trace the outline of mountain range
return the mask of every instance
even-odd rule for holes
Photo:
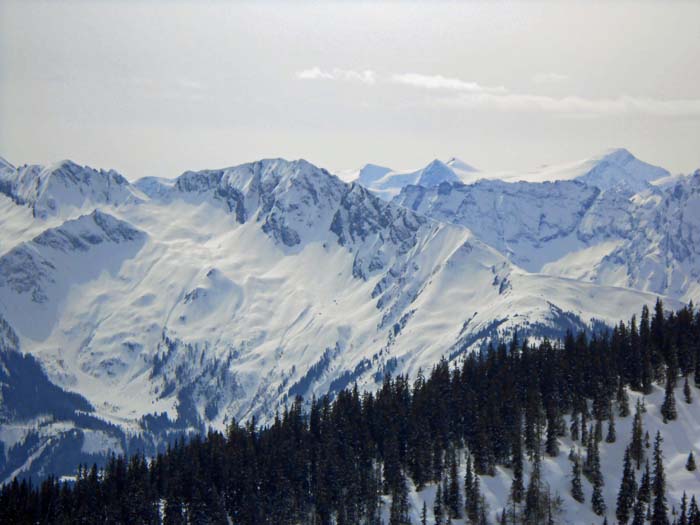
[[[368,164],[346,181],[304,160],[268,159],[223,169],[186,172],[174,179],[150,177],[131,182],[120,174],[63,161],[48,166],[0,164],[0,389],[0,482],[18,474],[40,477],[50,472],[70,474],[78,462],[102,461],[109,452],[158,451],[177,435],[223,427],[232,420],[268,420],[292,397],[332,394],[353,383],[373,390],[389,372],[415,374],[445,357],[451,361],[516,332],[535,339],[561,337],[568,330],[600,331],[661,298],[670,308],[700,297],[700,265],[697,248],[700,237],[700,171],[680,177],[634,158],[627,150],[616,150],[582,162],[512,174],[486,174],[455,158],[406,173]]]

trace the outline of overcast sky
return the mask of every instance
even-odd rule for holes
[[[145,175],[174,176],[187,169],[226,166],[266,157],[304,158],[329,169],[353,168],[371,162],[402,169],[422,166],[432,159],[456,156],[484,170],[527,169],[538,165],[585,158],[612,147],[626,147],[642,159],[682,173],[700,168],[700,2],[679,3],[521,2],[424,3],[294,2],[235,3],[116,0],[43,2],[0,0],[0,155],[14,163],[44,163],[66,158],[97,167],[116,168],[131,180]]]

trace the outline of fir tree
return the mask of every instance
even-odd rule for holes
[[[630,412],[629,402],[629,398],[623,382],[621,379],[618,383],[617,399],[619,416],[622,418],[629,416]]]
[[[587,411],[583,410],[581,416],[581,444],[586,447],[588,443],[588,436],[589,434],[587,424],[588,426],[586,412]]]
[[[421,525],[427,525],[427,505],[426,501],[423,501],[423,504],[421,514]]]
[[[652,484],[652,489],[654,496],[652,515],[651,521],[652,525],[669,525],[668,514],[665,491],[666,490],[664,469],[663,464],[663,455],[661,447],[662,439],[660,432],[657,432],[655,440],[653,460],[654,460],[654,478]]]
[[[696,470],[696,465],[693,452],[691,451],[688,456],[687,461],[685,466],[686,470],[691,471],[691,472]]]
[[[639,486],[638,495],[638,499],[642,501],[643,503],[648,504],[651,502],[651,478],[649,461],[647,460],[644,471],[642,474],[641,480]]]
[[[696,500],[695,495],[692,495],[688,513],[689,515],[689,525],[695,525],[700,522],[700,510],[698,507]]]
[[[514,436],[513,451],[512,455],[513,477],[510,494],[514,503],[521,503],[524,495],[523,468],[523,458],[522,439],[518,431],[518,435]],[[517,427],[519,430],[520,426],[518,423]]]
[[[529,524],[538,524],[543,522],[545,515],[545,510],[542,504],[543,503],[541,481],[541,471],[540,458],[538,454],[535,458],[530,478],[525,497],[524,523]]]
[[[629,447],[627,447],[624,458],[623,467],[623,475],[617,499],[616,514],[616,518],[621,525],[625,525],[630,518],[634,503],[637,490],[636,480]]]
[[[465,494],[464,501],[465,509],[467,516],[471,516],[470,511],[473,507],[474,488],[475,482],[475,476],[473,470],[472,464],[471,455],[468,455],[466,464],[464,486],[465,484]]]
[[[644,502],[638,498],[634,506],[633,512],[633,516],[632,520],[631,525],[645,525],[646,519],[646,515]]]
[[[596,478],[593,482],[593,492],[591,497],[591,501],[592,509],[595,514],[599,516],[604,515],[606,511],[606,505],[602,495],[602,478]]]
[[[678,525],[689,525],[688,520],[688,505],[686,492],[684,491],[681,501],[681,505],[680,512],[678,520]]]
[[[449,514],[452,518],[458,519],[461,518],[461,501],[457,467],[456,455],[454,449],[451,450],[448,491],[446,497]]]
[[[643,431],[641,406],[638,401],[636,408],[632,428],[632,436],[629,448],[631,457],[634,461],[637,469],[640,470],[644,457],[644,452]]]
[[[467,510],[467,515],[473,524],[474,523],[478,522],[482,509],[483,499],[481,494],[479,476],[475,474],[473,482]]]
[[[600,419],[596,419],[594,434],[595,442],[596,440],[599,444],[603,439],[602,420]]]
[[[608,427],[606,436],[605,441],[608,443],[614,443],[616,440],[616,435],[615,422],[614,415],[612,410],[610,410],[609,415]]]
[[[580,503],[582,503],[586,500],[582,489],[581,476],[581,470],[580,461],[578,457],[574,457],[572,464],[572,477],[571,494],[574,499]]]
[[[665,396],[661,409],[661,413],[663,417],[663,423],[677,419],[677,414],[675,396],[673,385],[672,373],[669,371],[666,381]]]
[[[575,411],[571,417],[570,432],[572,441],[576,442],[579,438],[579,422],[578,415]]]
[[[683,393],[684,391],[684,399],[687,404],[691,404],[692,402],[692,392],[689,383],[687,374],[685,377],[684,384]]]
[[[433,513],[434,517],[435,525],[444,525],[444,512],[442,491],[441,484],[438,484],[435,498],[433,506]]]
[[[390,525],[410,525],[408,495],[408,491],[404,475],[401,474],[392,493],[392,500],[390,510]]]

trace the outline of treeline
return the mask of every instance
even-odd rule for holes
[[[442,359],[426,377],[420,372],[412,382],[406,376],[386,377],[379,391],[360,393],[357,388],[341,391],[335,399],[313,399],[307,410],[299,397],[268,426],[259,427],[253,419],[245,425],[231,424],[227,431],[176,443],[151,461],[141,456],[111,458],[104,469],[80,467],[75,483],[63,483],[50,477],[38,486],[16,480],[0,489],[0,523],[203,523],[266,524],[381,524],[381,495],[391,495],[390,525],[410,523],[407,478],[419,489],[436,482],[439,492],[432,509],[423,508],[419,522],[445,524],[461,517],[474,524],[489,523],[488,515],[499,514],[499,523],[556,523],[563,501],[549,490],[539,471],[543,455],[558,456],[558,438],[568,435],[585,450],[585,457],[571,451],[571,496],[601,516],[615,513],[618,523],[669,525],[671,514],[666,500],[661,437],[657,435],[651,455],[651,438],[643,430],[643,403],[635,407],[633,431],[625,459],[623,482],[616,502],[602,500],[599,446],[616,440],[615,417],[632,417],[626,389],[649,394],[654,383],[665,385],[664,421],[676,419],[674,388],[679,381],[700,383],[700,317],[692,305],[667,315],[659,301],[652,315],[645,306],[640,317],[600,335],[570,334],[558,345],[546,340],[534,346],[517,338],[468,356],[453,369]],[[480,488],[480,476],[493,475],[497,465],[510,468],[513,479],[509,498],[498,509],[488,509]],[[673,518],[680,525],[700,525],[700,513],[694,498],[687,499]],[[592,502],[584,502],[581,475],[593,485]],[[524,463],[533,465],[525,484]]]

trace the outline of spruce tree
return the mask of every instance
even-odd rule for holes
[[[425,500],[424,499],[421,514],[421,525],[427,525],[427,504]]]
[[[641,407],[638,401],[636,408],[632,428],[632,436],[630,446],[630,454],[635,463],[637,469],[640,470],[644,457],[643,428],[642,422]]]
[[[478,522],[482,509],[483,499],[481,494],[479,476],[475,474],[473,482],[467,510],[467,515],[473,524],[474,523]]]
[[[593,482],[593,492],[591,498],[591,503],[593,512],[597,515],[600,516],[604,515],[606,511],[606,505],[604,499],[602,495],[602,483],[597,480]]]
[[[606,436],[605,441],[608,443],[614,443],[616,440],[616,435],[615,422],[614,415],[612,410],[610,410],[609,415],[608,427]]]
[[[692,402],[692,392],[689,383],[687,374],[685,377],[684,384],[683,393],[684,391],[684,399],[687,404],[691,404]]]
[[[403,473],[401,473],[392,492],[392,500],[390,510],[390,525],[410,525],[408,495],[408,491]]]
[[[465,510],[468,516],[471,516],[470,511],[473,504],[472,499],[474,495],[475,476],[473,470],[472,464],[471,455],[468,455],[466,464],[464,486],[465,484],[465,495],[464,500]]]
[[[442,484],[438,483],[436,494],[433,506],[433,513],[434,517],[435,525],[444,525],[444,512],[442,490],[441,485]]]
[[[587,411],[583,410],[581,416],[581,444],[587,447],[589,434],[587,424],[588,426],[586,412]]]
[[[642,475],[639,486],[638,495],[638,499],[644,503],[648,505],[651,501],[651,478],[649,460],[646,461],[645,469]]]
[[[559,453],[557,435],[559,431],[557,427],[557,419],[553,409],[548,411],[545,445],[545,450],[548,455],[552,457],[557,457]]]
[[[586,500],[582,489],[581,474],[581,468],[580,461],[579,457],[575,456],[572,462],[572,477],[571,494],[574,499],[580,503],[582,503]]]
[[[575,411],[571,417],[570,432],[571,436],[571,440],[575,442],[579,439],[579,420],[578,415]]]
[[[538,454],[535,458],[530,478],[525,497],[525,505],[523,521],[527,524],[537,524],[542,523],[544,516],[543,502],[541,486],[541,472],[540,457]]]
[[[449,513],[450,517],[457,519],[461,518],[461,501],[457,467],[456,454],[453,447],[450,456],[448,492],[446,496]]]
[[[522,439],[520,433],[514,436],[512,457],[513,477],[510,494],[514,503],[521,503],[524,495],[523,468],[523,458]],[[521,425],[517,425],[519,429]]]
[[[600,419],[596,419],[595,427],[594,433],[595,439],[599,444],[603,439],[602,420]]]
[[[678,520],[678,525],[689,525],[688,520],[688,505],[686,492],[684,490],[681,502],[680,512]]]
[[[654,496],[651,521],[652,525],[669,525],[668,515],[668,510],[665,491],[666,491],[665,477],[663,463],[663,455],[661,447],[662,439],[660,432],[657,432],[655,440],[653,460],[654,462],[654,478],[652,484],[652,489]]]
[[[666,380],[665,397],[661,409],[661,413],[663,417],[663,423],[677,419],[677,414],[675,396],[674,392],[672,375],[669,369]]]
[[[624,457],[623,470],[623,474],[617,499],[616,514],[616,518],[621,525],[625,525],[630,518],[634,503],[637,491],[636,481],[629,447],[627,447]]]
[[[631,525],[645,525],[646,519],[646,515],[644,502],[638,498],[634,506],[633,512],[633,516],[632,520]]]
[[[689,515],[689,524],[695,525],[700,522],[700,510],[698,507],[696,500],[695,495],[692,495],[688,513]]]
[[[630,412],[629,402],[629,398],[623,382],[621,379],[618,383],[617,399],[619,416],[622,418],[629,416]]]
[[[691,451],[688,456],[687,461],[685,466],[686,470],[691,471],[691,472],[696,470],[696,465],[693,452]]]

